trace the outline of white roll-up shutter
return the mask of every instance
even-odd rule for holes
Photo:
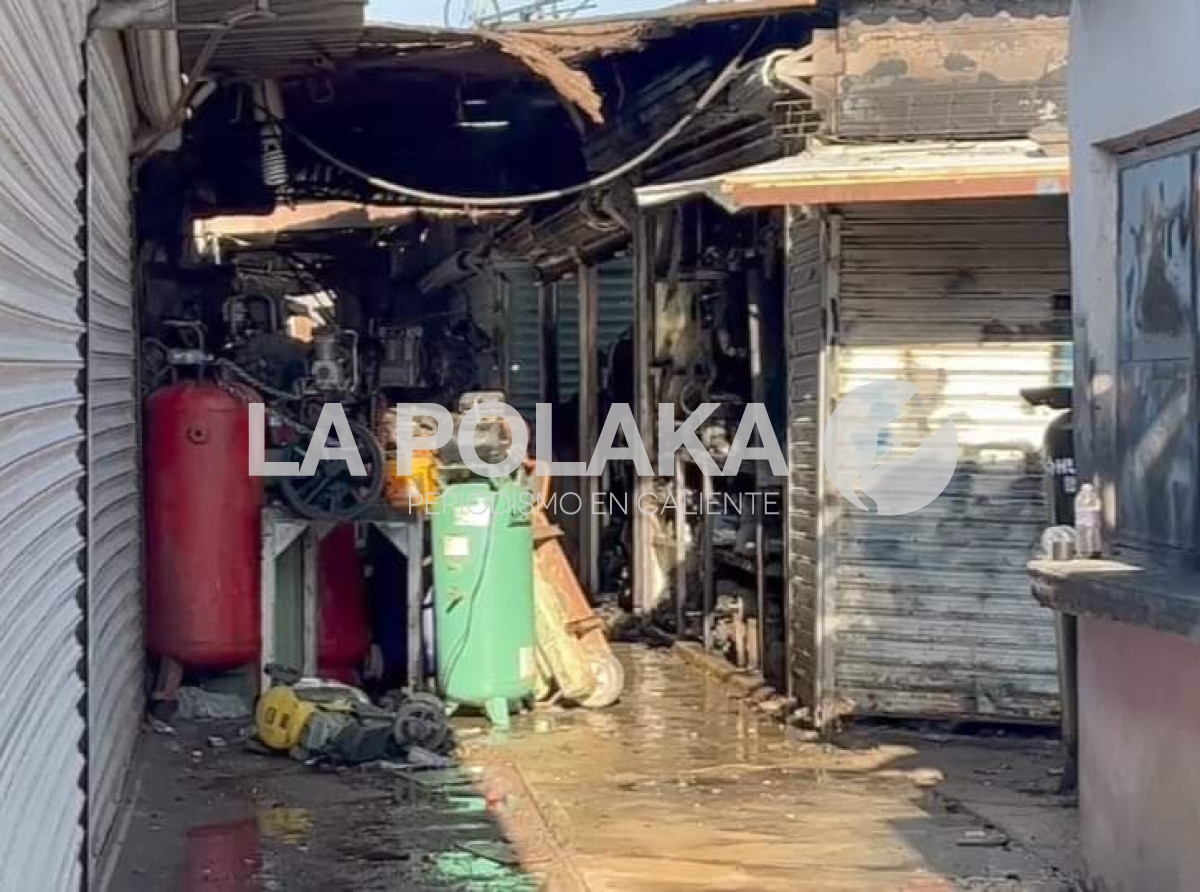
[[[122,40],[115,32],[99,32],[90,39],[88,51],[88,402],[88,510],[89,845],[94,877],[107,874],[107,855],[114,853],[115,830],[143,708],[141,537],[132,228],[129,154],[135,121],[134,102]]]
[[[835,362],[838,395],[882,377],[910,381],[921,387],[901,418],[880,433],[901,452],[912,449],[952,418],[961,444],[957,471],[945,491],[932,504],[912,514],[892,517],[863,512],[842,498],[830,499],[835,515],[836,578],[825,583],[833,602],[836,649],[834,672],[839,711],[895,715],[1051,719],[1058,709],[1054,617],[1029,597],[1025,565],[1046,521],[1040,453],[1045,427],[1053,414],[1027,406],[1020,389],[1070,381],[1068,247],[1064,198],[902,204],[846,207],[840,229],[840,274],[835,313],[840,344]]]
[[[83,575],[80,558],[83,550],[81,348],[81,193],[83,46],[88,4],[74,0],[8,0],[0,5],[0,585],[0,890],[73,890],[79,888],[83,872],[84,752]]]

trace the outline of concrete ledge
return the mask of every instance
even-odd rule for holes
[[[711,676],[733,688],[741,697],[749,699],[762,692],[767,692],[771,690],[761,675],[738,668],[721,657],[706,651],[701,643],[688,641],[676,641],[672,650],[687,662]]]
[[[1038,602],[1061,613],[1106,619],[1200,640],[1200,572],[1152,568],[1116,560],[1084,560],[1062,561],[1036,560],[1028,564],[1032,593]]]

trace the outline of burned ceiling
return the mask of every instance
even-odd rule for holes
[[[187,123],[182,151],[144,165],[143,176],[153,184],[186,184],[184,218],[293,213],[314,202],[347,202],[336,214],[313,213],[341,229],[386,230],[390,207],[430,205],[388,184],[429,192],[483,198],[569,190],[629,164],[695,110],[696,102],[735,59],[747,62],[781,48],[802,47],[822,18],[811,13],[774,15],[808,7],[806,0],[765,0],[680,7],[663,15],[481,32],[363,24],[356,2],[325,4],[309,0],[272,0],[274,19],[246,19],[223,29],[180,31],[183,62],[209,83]],[[737,163],[767,160],[783,151],[772,121],[774,96],[751,75],[726,82],[727,90],[662,150],[605,188],[524,209],[522,219],[478,214],[464,201],[465,218],[485,232],[502,227],[508,246],[551,240],[554,250],[528,252],[557,259],[613,250],[628,238],[629,186]],[[211,24],[245,3],[220,0],[179,0],[179,13]],[[156,201],[152,187],[147,198],[163,210],[150,218],[169,226],[179,217],[170,200]]]

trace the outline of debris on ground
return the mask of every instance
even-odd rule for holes
[[[567,709],[516,718],[509,734],[466,734],[477,719],[458,718],[455,755],[398,746],[388,758],[349,769],[326,761],[307,771],[284,758],[261,759],[238,747],[237,728],[180,726],[177,738],[146,733],[144,750],[160,783],[144,785],[112,892],[139,892],[146,888],[182,888],[177,879],[221,847],[222,869],[251,888],[320,892],[330,889],[654,889],[676,884],[682,874],[693,887],[793,891],[799,876],[810,888],[965,889],[993,892],[1075,889],[1076,813],[1068,801],[1048,794],[1059,751],[1046,739],[981,740],[955,734],[931,743],[916,733],[857,726],[827,745],[796,745],[797,730],[768,718],[720,683],[663,649],[619,648],[631,681],[622,701],[604,714]],[[217,754],[204,743],[216,733],[230,744]],[[987,787],[977,768],[1004,768]],[[1036,795],[1020,792],[1036,778],[1045,789]]]
[[[251,713],[250,707],[242,697],[235,694],[209,691],[199,687],[187,686],[179,689],[175,718],[184,721],[205,721],[236,720],[248,718]]]
[[[444,702],[432,694],[402,692],[385,697],[378,706],[361,689],[334,680],[303,677],[293,670],[273,665],[265,669],[273,684],[259,698],[255,713],[255,736],[268,751],[287,754],[311,767],[352,766],[389,761],[424,767],[446,767],[454,762],[446,756],[454,747]]]
[[[1000,847],[1009,844],[1009,839],[1007,835],[992,828],[972,829],[966,830],[956,844],[965,847]]]
[[[422,747],[413,745],[408,747],[404,760],[406,764],[421,768],[446,769],[455,765],[455,759],[433,752]]]

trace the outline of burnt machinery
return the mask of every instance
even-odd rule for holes
[[[487,348],[481,334],[468,325],[436,319],[424,323],[370,324],[366,337],[314,315],[289,315],[286,300],[265,294],[237,293],[224,298],[219,318],[204,319],[198,311],[190,317],[162,320],[143,344],[147,391],[174,380],[207,380],[253,392],[253,401],[265,404],[265,459],[303,465],[326,404],[339,403],[345,415],[365,477],[343,459],[322,459],[311,476],[281,476],[273,484],[283,502],[303,518],[333,521],[355,519],[379,504],[385,493],[387,426],[393,404],[404,401],[444,402],[463,393],[473,380],[471,356]],[[478,454],[488,461],[495,461],[497,426],[489,421],[477,426],[474,438]],[[457,464],[458,431],[439,459],[444,466]],[[326,447],[340,447],[337,430],[326,425]],[[482,399],[503,400],[502,393],[473,394],[471,405]]]
[[[166,379],[194,378],[214,380],[232,388],[250,389],[265,406],[266,426],[264,446],[268,460],[303,463],[326,403],[339,403],[343,408],[365,476],[356,475],[346,460],[321,460],[312,476],[280,477],[275,482],[282,500],[299,515],[312,519],[339,520],[356,518],[379,501],[385,469],[382,449],[371,428],[371,414],[377,394],[365,385],[360,339],[356,331],[325,325],[289,334],[281,300],[265,294],[233,294],[224,301],[222,311],[223,340],[215,350],[210,349],[210,324],[197,319],[164,320],[156,337],[146,338],[143,351],[151,388]],[[339,446],[336,430],[328,431],[325,446]]]

